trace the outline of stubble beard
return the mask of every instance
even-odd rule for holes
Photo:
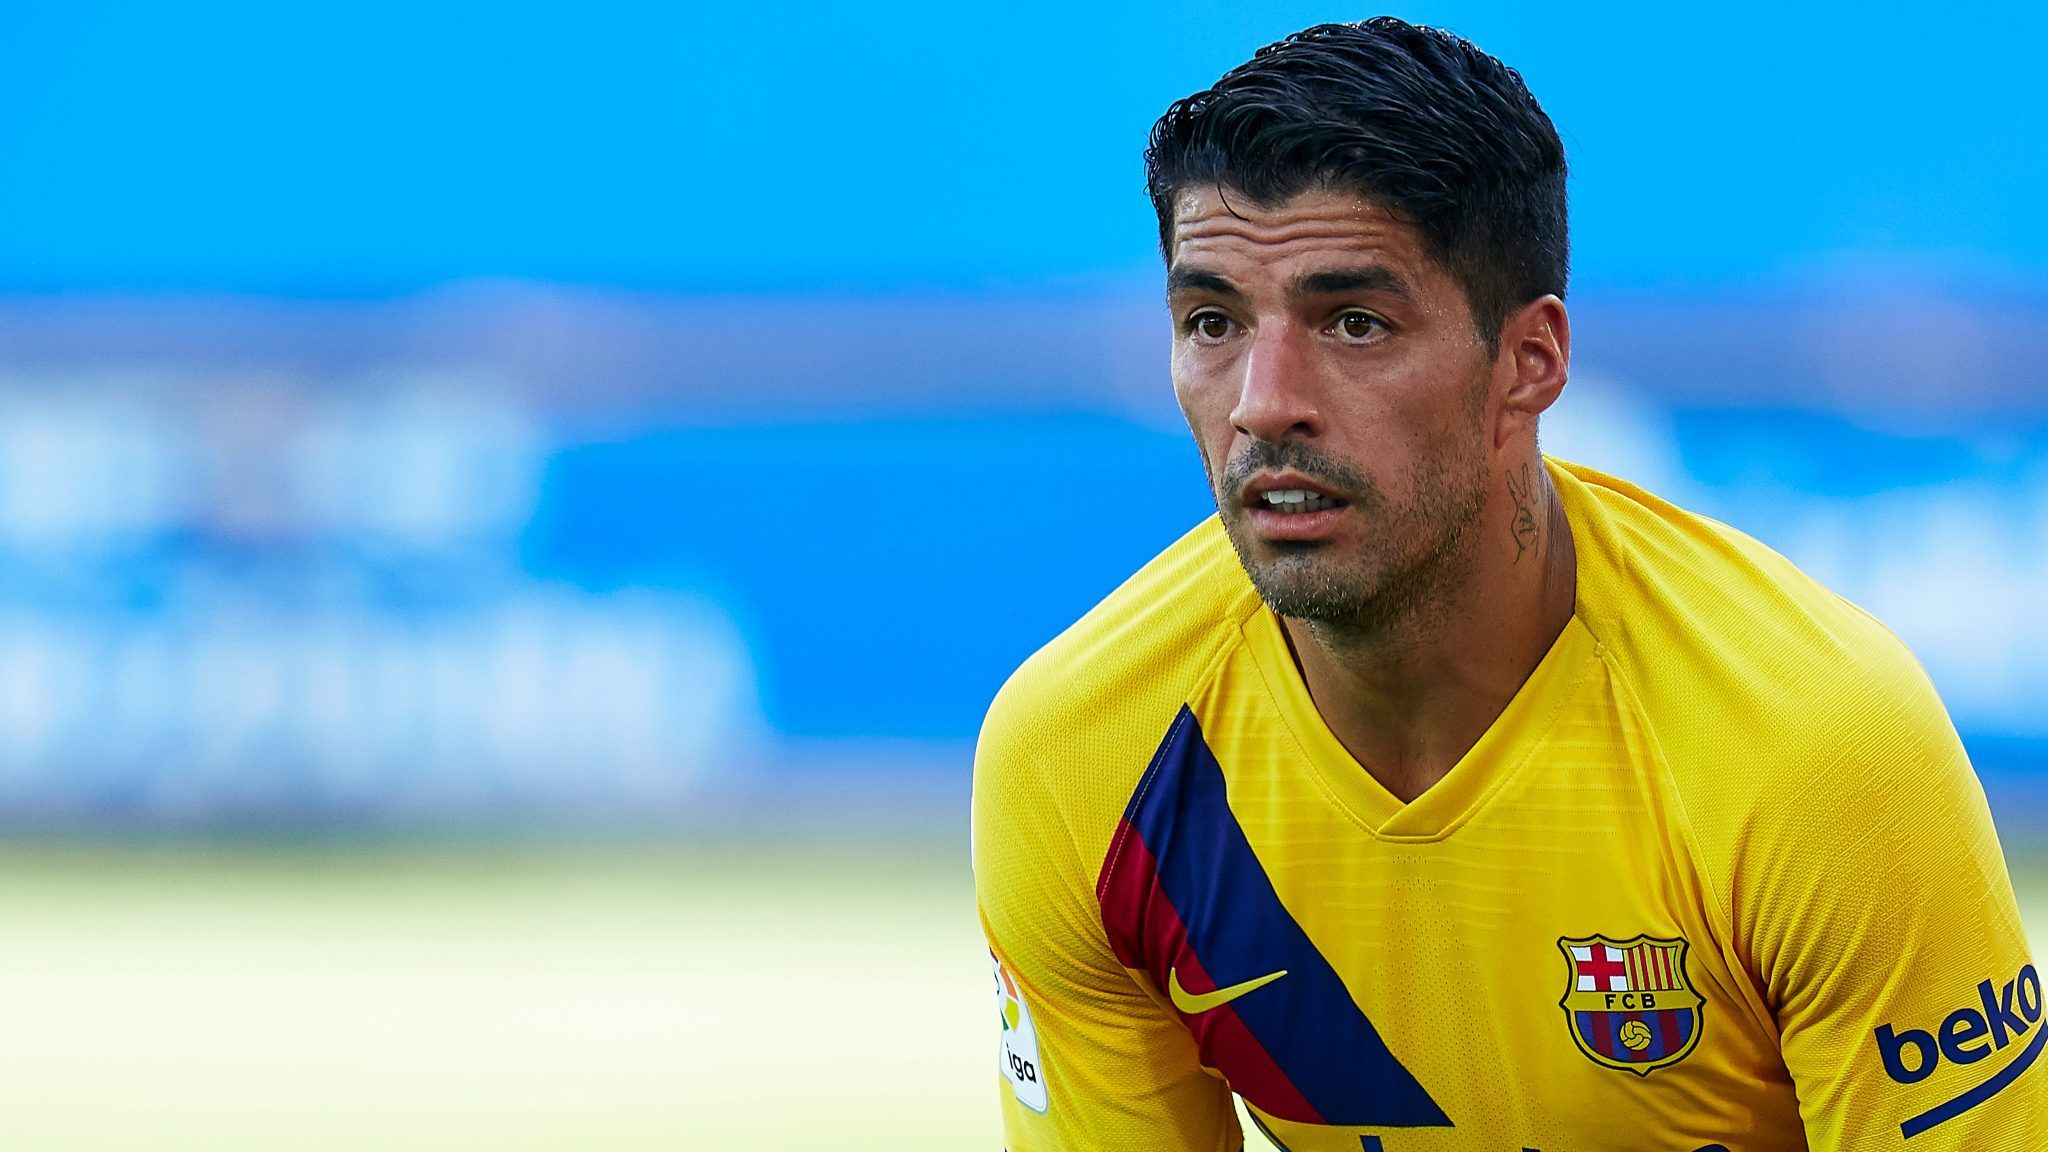
[[[1404,507],[1393,507],[1370,478],[1299,444],[1263,445],[1233,461],[1218,491],[1234,496],[1244,478],[1260,467],[1290,467],[1342,489],[1367,532],[1356,548],[1340,553],[1333,544],[1253,541],[1245,510],[1233,500],[1221,505],[1227,534],[1260,599],[1277,615],[1301,620],[1336,645],[1380,644],[1397,635],[1427,633],[1469,574],[1474,530],[1486,502],[1488,474],[1484,460],[1476,455],[1451,461],[1440,456],[1419,461],[1408,479],[1412,500]]]

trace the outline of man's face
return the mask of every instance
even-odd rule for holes
[[[1174,328],[1172,370],[1176,394],[1201,452],[1226,530],[1261,597],[1278,614],[1376,632],[1461,578],[1488,493],[1492,358],[1474,328],[1465,295],[1448,271],[1426,255],[1415,228],[1349,193],[1318,191],[1263,209],[1212,187],[1184,193],[1177,203],[1167,291]]]

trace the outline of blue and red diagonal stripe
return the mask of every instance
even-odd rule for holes
[[[1203,1062],[1223,1073],[1233,1089],[1266,1114],[1299,1123],[1351,1126],[1452,1126],[1448,1118],[1407,1069],[1392,1055],[1341,979],[1285,908],[1228,806],[1224,776],[1190,709],[1183,707],[1130,800],[1099,879],[1098,892],[1108,937],[1122,964],[1148,972],[1162,990],[1176,971],[1184,988],[1198,993],[1284,970],[1287,976],[1211,1010],[1182,1017],[1196,1038]]]

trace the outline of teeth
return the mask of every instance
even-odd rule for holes
[[[1341,501],[1306,490],[1292,489],[1268,491],[1262,494],[1268,508],[1288,514],[1294,514],[1318,511],[1339,506]]]

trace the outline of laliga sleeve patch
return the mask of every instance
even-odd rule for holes
[[[999,959],[991,953],[1002,1030],[999,1057],[1000,1072],[1019,1101],[1028,1108],[1041,1113],[1046,1112],[1049,1104],[1046,1083],[1033,1021],[1018,986]]]

